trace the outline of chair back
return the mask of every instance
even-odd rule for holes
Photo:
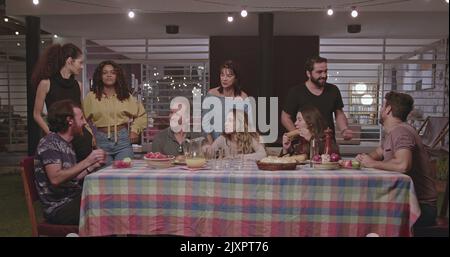
[[[29,156],[21,161],[21,175],[23,183],[25,195],[26,202],[28,210],[30,220],[32,227],[32,236],[38,236],[37,221],[36,215],[33,203],[39,199],[36,187],[34,181],[35,176],[34,175],[34,156]]]
[[[432,116],[428,117],[427,118],[422,126],[419,130],[419,135],[423,129],[423,133],[421,137],[422,139],[422,143],[430,148],[434,148],[442,139],[448,131],[449,122],[449,118],[447,117],[430,117]]]

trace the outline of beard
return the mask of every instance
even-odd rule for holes
[[[384,120],[382,116],[380,116],[378,120],[379,124],[383,126],[384,124]]]
[[[72,130],[73,131],[73,135],[76,136],[83,136],[83,126],[80,126],[77,124],[76,123]]]
[[[323,78],[316,79],[312,77],[309,79],[311,79],[311,83],[312,81],[314,85],[315,84],[317,87],[322,88],[325,86],[327,79],[327,77]]]

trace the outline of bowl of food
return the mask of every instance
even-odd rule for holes
[[[330,155],[328,154],[317,155],[313,156],[312,161],[313,167],[316,169],[327,170],[331,170],[340,169],[340,163],[339,165],[340,156],[334,153]]]
[[[174,159],[175,159],[175,156],[169,155],[165,155],[158,152],[154,153],[150,152],[144,155],[144,160],[146,161],[147,165],[149,168],[162,169],[171,167]]]
[[[256,162],[257,165],[260,170],[268,170],[272,171],[279,170],[296,170],[297,165],[297,161],[295,159],[288,157],[284,157],[268,156]]]
[[[132,166],[132,159],[128,157],[127,157],[122,160],[117,160],[113,161],[113,168],[120,169],[127,168],[131,168]]]

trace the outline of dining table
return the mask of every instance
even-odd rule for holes
[[[80,212],[79,235],[84,236],[136,235],[166,235],[196,237],[362,237],[373,233],[383,237],[412,237],[412,226],[420,215],[420,210],[412,180],[407,174],[366,168],[328,170],[317,169],[308,165],[298,165],[295,170],[260,170],[254,161],[246,161],[238,167],[234,166],[238,161],[231,160],[227,166],[217,168],[208,164],[205,168],[193,170],[181,165],[177,165],[164,169],[149,168],[144,160],[133,160],[132,167],[119,169],[109,166],[90,174],[84,178]]]

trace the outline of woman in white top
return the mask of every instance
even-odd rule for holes
[[[220,149],[223,149],[225,154],[225,158],[229,158],[232,157],[232,152],[238,155],[243,154],[246,160],[259,160],[267,156],[264,145],[260,141],[259,134],[256,132],[249,132],[249,121],[247,113],[241,110],[234,109],[227,114],[225,125],[225,131],[210,145],[204,145],[204,152],[214,153]]]

